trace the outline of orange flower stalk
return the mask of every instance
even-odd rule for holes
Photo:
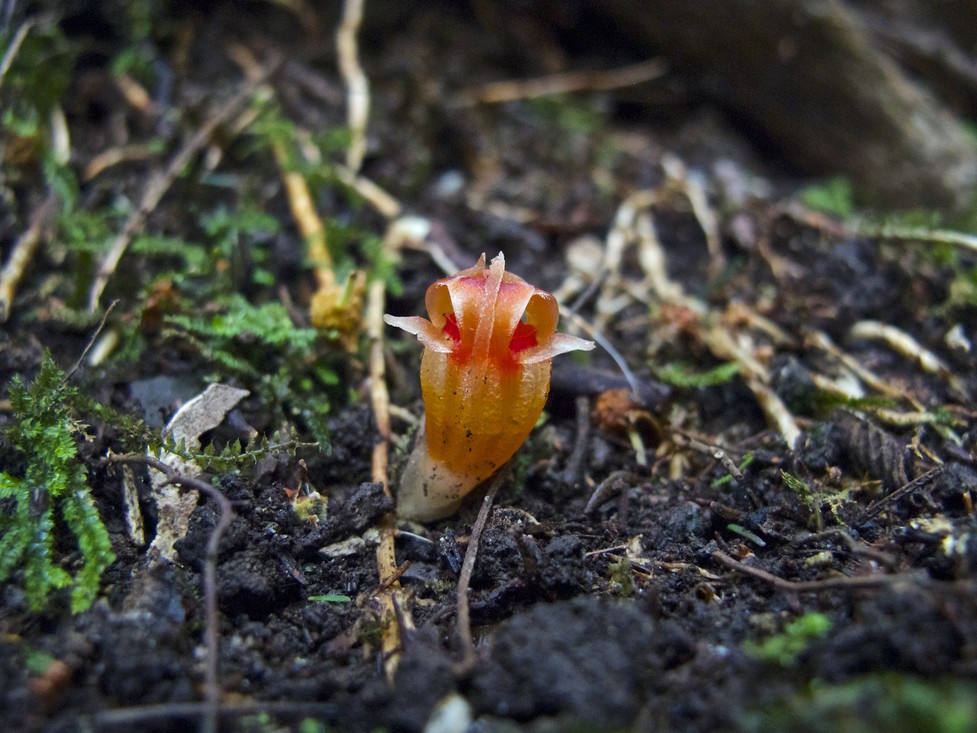
[[[486,269],[484,253],[475,266],[433,283],[426,292],[426,306],[430,318],[384,316],[385,322],[416,335],[425,348],[421,366],[421,383],[426,425],[405,468],[397,498],[398,516],[425,522],[453,514],[463,497],[502,466],[518,450],[539,418],[549,391],[551,358],[565,352],[594,349],[594,343],[555,331],[560,313],[554,296],[505,271],[504,256],[500,253]]]

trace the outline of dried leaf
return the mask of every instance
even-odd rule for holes
[[[250,393],[246,390],[219,384],[212,384],[202,393],[182,406],[170,421],[164,431],[163,436],[185,446],[190,452],[200,449],[200,435],[220,425],[229,411],[242,399]],[[198,494],[181,492],[178,486],[167,483],[167,477],[161,473],[153,473],[151,478],[159,514],[157,533],[149,549],[149,560],[152,565],[162,558],[175,562],[174,543],[186,535],[190,516],[197,504]],[[161,450],[159,457],[179,474],[186,476],[200,475],[201,469],[195,462],[186,460],[166,450]]]

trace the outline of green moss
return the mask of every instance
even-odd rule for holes
[[[659,367],[651,366],[657,379],[673,386],[685,389],[698,389],[721,385],[730,382],[739,374],[739,365],[733,362],[728,362],[704,371],[696,371],[687,365],[676,363],[667,364]]]
[[[9,443],[26,463],[22,475],[0,472],[0,530],[0,581],[5,581],[18,570],[22,571],[22,580],[31,610],[44,609],[52,591],[71,586],[71,611],[78,612],[89,607],[97,594],[102,574],[115,558],[108,535],[90,494],[85,467],[77,456],[75,436],[81,427],[70,414],[69,405],[77,390],[68,385],[64,374],[48,355],[44,360],[39,374],[29,386],[16,376],[10,385],[10,397],[15,419],[5,432]],[[74,576],[58,564],[54,534],[57,510],[76,540],[82,563]]]
[[[231,375],[256,392],[272,411],[298,421],[310,431],[321,446],[328,446],[327,419],[331,403],[327,396],[341,383],[339,375],[329,365],[340,357],[336,351],[324,351],[318,347],[328,345],[315,329],[295,327],[284,305],[275,301],[255,306],[239,294],[227,298],[221,311],[206,315],[173,315],[166,319],[168,337],[185,341],[224,377]]]
[[[838,685],[812,684],[809,690],[776,704],[752,710],[745,717],[739,729],[745,733],[779,733],[786,730],[795,733],[874,733],[879,730],[888,733],[968,733],[977,729],[977,686],[972,681],[954,680],[925,680],[908,676],[889,674],[866,677]]]
[[[806,648],[811,640],[823,637],[829,633],[832,627],[832,621],[823,614],[814,612],[806,614],[787,625],[781,633],[770,637],[762,641],[747,641],[743,646],[744,652],[757,659],[786,667],[793,666],[800,655]]]
[[[849,218],[855,212],[854,191],[851,181],[846,178],[836,177],[823,182],[811,185],[802,190],[799,196],[803,204],[809,208],[835,215],[843,219]]]

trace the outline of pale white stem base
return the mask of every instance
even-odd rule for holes
[[[464,497],[481,482],[467,474],[454,471],[430,457],[425,434],[421,434],[409,458],[401,479],[397,495],[397,518],[423,522],[436,520],[453,514]]]

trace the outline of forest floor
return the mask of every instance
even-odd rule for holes
[[[362,160],[332,37],[340,19],[297,4],[212,3],[207,11],[142,3],[105,4],[101,16],[70,2],[60,14],[33,17],[10,60],[0,91],[21,90],[5,114],[0,207],[1,253],[29,252],[0,336],[2,527],[49,517],[42,539],[0,563],[0,728],[12,731],[167,731],[218,722],[221,731],[372,731],[466,731],[683,731],[977,731],[977,254],[973,239],[920,219],[857,216],[845,181],[809,182],[717,111],[684,95],[660,65],[593,51],[573,63],[593,73],[543,76],[537,84],[488,85],[560,64],[561,50],[542,26],[526,23],[523,37],[490,34],[458,3],[375,17],[358,38],[371,104]],[[484,254],[505,253],[507,269],[561,298],[564,330],[599,341],[594,353],[557,357],[545,416],[492,490],[490,508],[480,490],[453,516],[423,525],[396,522],[382,476],[393,490],[421,414],[418,343],[391,328],[376,334],[379,313],[422,315],[427,285]],[[112,546],[95,600],[74,612],[68,586],[32,597],[32,552],[80,586],[89,549],[54,489],[29,483],[36,476],[72,476],[72,491],[90,491]],[[209,416],[165,446],[159,430],[213,382],[244,390]],[[44,414],[72,431],[67,456],[25,422],[45,399]],[[154,541],[187,496],[192,514],[167,548]],[[184,489],[164,496],[161,467]],[[37,378],[48,352],[53,379]],[[317,292],[330,306],[309,315]]]

